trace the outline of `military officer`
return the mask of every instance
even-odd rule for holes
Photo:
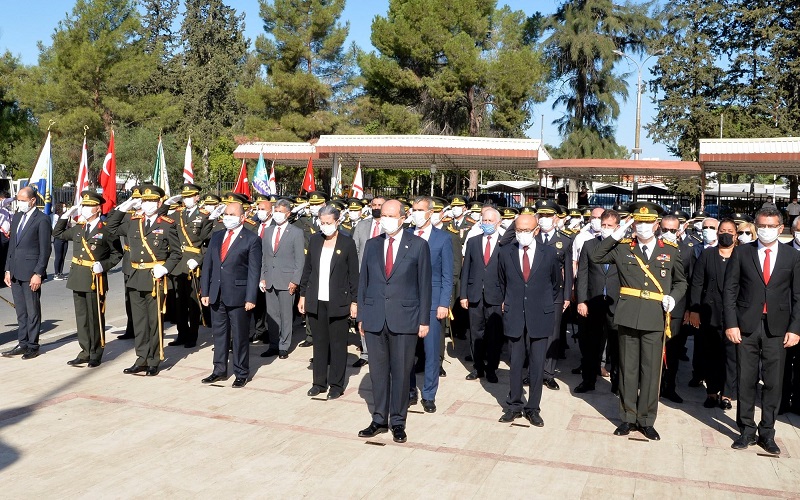
[[[104,336],[105,317],[104,319],[105,298],[108,288],[107,271],[115,266],[122,258],[122,250],[120,242],[100,219],[101,208],[105,200],[95,192],[86,190],[81,193],[81,204],[74,206],[60,217],[53,231],[53,236],[62,240],[73,241],[73,254],[71,267],[66,288],[73,290],[73,300],[75,312],[78,341],[81,351],[75,359],[66,363],[74,367],[86,364],[90,367],[100,366],[105,343]],[[76,225],[68,227],[71,219],[79,213],[81,217]]]
[[[291,224],[303,230],[304,236],[304,246],[307,248],[311,236],[319,231],[317,223],[317,215],[322,207],[327,201],[327,196],[323,193],[319,191],[314,191],[309,194],[307,201],[302,197],[297,197],[294,202],[298,205],[304,203],[308,203],[308,210],[309,214],[298,214],[297,219]]]
[[[648,439],[657,440],[661,438],[653,426],[657,415],[660,380],[665,337],[671,336],[669,320],[671,311],[686,292],[687,284],[678,244],[654,237],[658,218],[662,210],[658,205],[648,202],[634,202],[629,208],[631,214],[621,226],[592,250],[589,259],[598,264],[616,264],[620,282],[620,295],[615,314],[615,321],[619,335],[619,390],[621,423],[613,433],[623,437],[638,428]],[[626,231],[635,221],[635,238],[624,238]]]
[[[340,229],[352,237],[354,231],[361,219],[362,211],[361,213],[362,207],[359,200],[354,198],[348,200],[346,205],[347,215],[341,223],[340,225]]]
[[[133,317],[131,311],[129,294],[127,292],[127,288],[126,284],[131,272],[129,247],[125,238],[121,237],[119,238],[123,252],[121,269],[122,269],[125,286],[123,291],[126,314],[126,329],[123,334],[116,337],[119,339],[134,339],[133,326]],[[139,199],[140,193],[137,185],[131,188],[131,195],[129,199]],[[137,211],[132,207],[129,211],[132,215]]]
[[[143,185],[139,187],[142,214],[131,215],[125,212],[133,205],[126,201],[110,214],[107,220],[107,226],[119,236],[125,236],[130,246],[132,272],[126,285],[130,295],[134,324],[136,362],[130,367],[125,369],[123,373],[132,374],[144,372],[150,377],[158,374],[160,362],[163,358],[163,327],[161,315],[165,292],[165,278],[180,263],[182,256],[180,246],[179,230],[174,219],[157,213],[162,203],[164,192],[160,187],[153,185]]]

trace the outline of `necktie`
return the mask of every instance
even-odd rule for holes
[[[490,261],[491,251],[491,237],[489,234],[487,237],[486,245],[485,245],[483,258],[485,267],[487,264],[488,266],[489,259]]]
[[[28,213],[24,214],[23,214],[17,229],[17,241],[19,241],[25,225],[27,218]]]
[[[418,232],[418,236],[421,237],[423,236],[424,232],[424,230],[419,230]]]
[[[548,243],[549,239],[549,234],[545,233],[543,237],[543,241],[546,245]]]
[[[233,230],[228,230],[225,238],[222,245],[221,252],[221,260],[224,261],[226,257],[231,241],[233,233]]]
[[[646,245],[644,246],[642,246],[641,250],[647,261],[648,259],[649,261],[648,249]]]
[[[273,247],[273,252],[277,252],[279,247],[281,227],[277,225],[276,230],[276,234]]]
[[[145,232],[148,233],[150,232],[151,226],[151,221],[148,217],[148,219],[146,219],[145,228]]]
[[[770,258],[771,249],[765,249],[765,257],[763,267],[763,276],[765,284],[768,285],[771,275],[770,269],[771,263],[771,256]],[[763,309],[763,313],[766,314],[767,312],[767,305],[765,301]]]
[[[528,246],[523,246],[523,279],[527,282],[530,276],[531,267],[530,260],[528,254]]]
[[[393,266],[393,244],[394,238],[390,237],[388,240],[388,246],[386,254],[385,272],[387,279],[391,274]]]
[[[265,230],[267,224],[265,223],[267,222],[262,222],[261,225],[259,232],[259,237],[263,239],[264,230]]]
[[[374,222],[373,227],[373,229],[371,237],[375,237],[378,236],[379,232],[379,224],[378,222]]]

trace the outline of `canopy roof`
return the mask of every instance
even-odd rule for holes
[[[777,138],[717,139],[700,139],[699,159],[707,172],[712,171],[730,173],[796,175],[800,174],[800,138],[790,137]]]

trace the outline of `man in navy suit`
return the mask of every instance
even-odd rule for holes
[[[423,339],[425,360],[424,371],[424,384],[422,388],[422,405],[425,412],[432,413],[436,411],[435,398],[439,384],[439,369],[441,365],[440,347],[442,327],[442,321],[448,316],[453,284],[453,254],[452,239],[449,233],[434,227],[431,223],[431,216],[433,212],[433,199],[421,195],[415,199],[412,205],[412,215],[415,226],[409,232],[427,241],[429,246],[432,275],[432,289],[429,333]],[[411,373],[411,383],[410,401],[414,404],[417,398],[416,375],[412,368]]]
[[[39,355],[39,332],[41,324],[41,284],[46,278],[46,270],[51,250],[51,227],[49,217],[36,208],[37,195],[33,187],[27,186],[19,190],[17,197],[17,213],[13,216],[10,227],[9,244],[6,267],[4,275],[4,283],[11,288],[18,319],[18,345],[12,349],[1,354],[5,356],[21,355],[23,359],[31,359]]]
[[[403,232],[402,223],[405,217],[401,203],[396,200],[388,200],[381,206],[381,225],[385,233],[366,242],[362,259],[358,293],[358,312],[357,319],[360,333],[365,337],[370,355],[370,378],[372,383],[374,412],[371,424],[359,433],[359,437],[371,437],[387,432],[390,424],[394,441],[402,444],[407,439],[405,427],[408,404],[410,375],[414,362],[414,355],[417,337],[425,338],[429,330],[431,305],[432,275],[428,244],[423,238]]]
[[[498,251],[498,277],[502,299],[504,333],[509,342],[510,356],[510,388],[507,411],[500,417],[499,422],[512,422],[523,415],[533,426],[542,427],[544,423],[540,415],[540,403],[543,385],[544,367],[548,342],[555,326],[555,309],[561,305],[556,303],[562,294],[561,281],[561,267],[554,249],[535,240],[538,229],[538,219],[530,214],[523,214],[515,221],[516,243],[502,246]],[[522,401],[524,369],[526,353],[529,357],[528,376],[530,380],[530,391],[527,404]]]
[[[233,344],[234,389],[244,387],[249,375],[249,337],[250,311],[255,308],[262,260],[262,243],[257,233],[243,230],[245,197],[236,193],[227,193],[222,201],[227,203],[223,217],[223,223],[226,229],[213,234],[204,258],[201,280],[201,303],[211,309],[212,330],[214,341],[214,369],[211,375],[203,379],[202,383],[211,383],[227,378],[228,353],[231,340]]]

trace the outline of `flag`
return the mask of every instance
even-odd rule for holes
[[[52,205],[52,190],[53,168],[51,149],[51,136],[48,129],[47,138],[38,158],[32,174],[29,180],[29,185],[35,186],[38,191],[38,196],[43,197],[44,203],[44,213],[50,216]]]
[[[313,158],[309,158],[307,167],[302,184],[301,189],[307,192],[311,192],[316,190],[312,159]]]
[[[194,181],[191,145],[191,137],[189,137],[186,148],[185,155],[183,173],[184,182],[192,184],[195,182]]]
[[[157,154],[154,165],[154,169],[152,179],[153,184],[160,187],[164,190],[166,197],[170,197],[171,196],[164,154],[162,139],[161,135],[159,135],[159,140],[157,150]]]
[[[359,160],[357,167],[354,179],[351,190],[352,197],[359,199],[364,199],[364,190],[361,169],[360,161]]]
[[[246,160],[243,159],[242,164],[238,178],[235,186],[233,192],[245,195],[249,199],[251,195],[247,174]]]
[[[73,205],[79,205],[81,202],[81,192],[88,189],[89,185],[88,178],[88,157],[86,136],[84,136],[82,151],[79,164],[79,169],[77,179],[75,186],[75,193]]]
[[[271,191],[267,172],[263,156],[263,152],[260,152],[253,180],[253,188],[259,193],[263,195],[275,195],[274,191]]]
[[[340,159],[332,170],[331,187],[331,195],[341,196],[342,192],[342,167]]]
[[[276,181],[275,172],[275,163],[273,159],[271,166],[269,177],[269,187],[271,195],[277,195]]]
[[[108,214],[116,205],[117,201],[117,188],[116,167],[115,144],[114,133],[112,129],[107,153],[105,157],[99,179],[99,183],[103,190],[103,198],[106,200],[102,207],[102,213]]]

